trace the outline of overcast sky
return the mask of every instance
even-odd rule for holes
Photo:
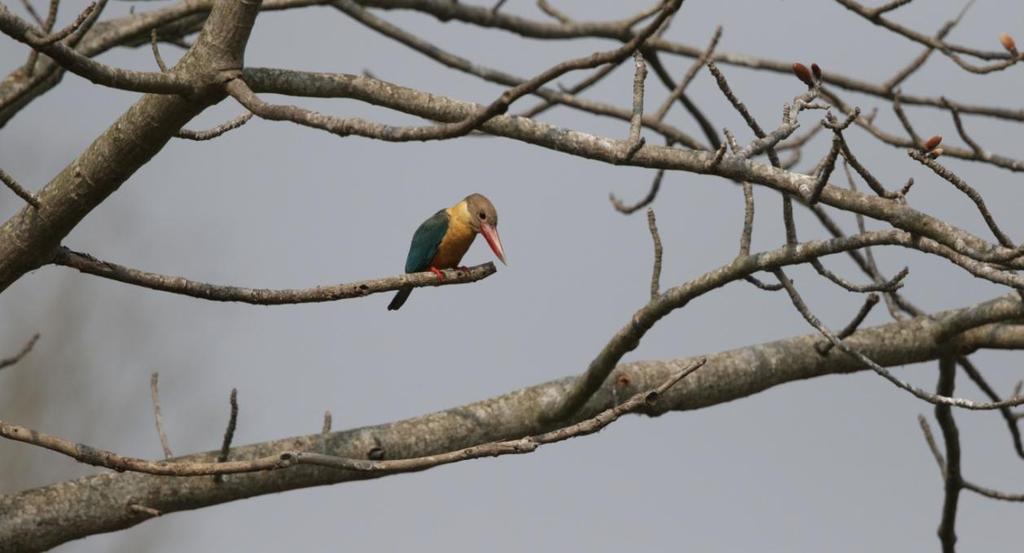
[[[336,430],[390,421],[443,409],[581,371],[648,295],[651,247],[645,218],[615,213],[607,199],[610,191],[632,201],[645,195],[653,172],[607,165],[496,137],[398,145],[334,136],[290,124],[257,121],[206,144],[174,140],[66,237],[67,246],[134,267],[218,283],[265,287],[301,287],[399,274],[412,232],[425,217],[475,191],[494,201],[510,265],[479,284],[417,290],[399,313],[385,310],[390,294],[320,305],[265,307],[213,303],[135,288],[50,266],[25,276],[0,297],[0,357],[15,351],[36,330],[43,336],[29,359],[0,373],[0,418],[132,456],[160,457],[149,404],[149,373],[160,371],[164,420],[176,454],[219,447],[232,386],[239,390],[238,445],[318,431],[324,409],[332,410]],[[121,532],[70,542],[58,551],[276,551],[393,550],[784,551],[935,550],[943,484],[914,419],[931,408],[869,372],[785,385],[732,403],[653,419],[628,417],[597,435],[551,446],[530,455],[466,462],[420,473],[284,493],[168,516]],[[824,69],[881,82],[918,54],[920,47],[875,28],[832,1],[687,0],[666,37],[702,47],[718,23],[725,27],[719,50],[819,63]],[[369,69],[380,78],[461,99],[488,102],[502,89],[447,70],[329,8],[260,14],[245,59],[249,65],[354,73]],[[0,130],[0,165],[32,190],[40,189],[138,97],[67,75],[60,86],[37,100]],[[785,297],[738,283],[717,291],[662,320],[628,359],[666,359],[711,352],[811,332]],[[734,258],[742,219],[742,192],[727,180],[669,173],[655,204],[665,250],[664,287],[683,282]],[[535,41],[404,12],[381,12],[386,19],[480,63],[528,77],[563,59],[613,45],[604,41]],[[884,148],[854,129],[850,145],[890,187],[915,176],[912,205],[988,236],[969,200],[898,151]],[[1024,491],[1024,469],[998,414],[958,411],[967,478],[1009,491]],[[929,311],[967,305],[1004,292],[934,260],[903,250],[887,250],[879,258],[889,274],[908,264],[907,296]],[[981,79],[937,55],[903,87],[908,92],[1020,109],[1023,80],[1019,68]],[[983,551],[1020,542],[1021,507],[964,494],[957,529],[963,551]],[[0,493],[19,490],[96,472],[53,453],[0,441]],[[1024,238],[1019,175],[950,159],[946,162],[979,189],[1010,236]],[[1004,30],[1024,41],[1024,7],[1014,2],[979,0],[949,39],[992,51]],[[722,66],[734,89],[766,127],[778,122],[782,106],[803,88],[797,79]],[[814,310],[835,328],[845,324],[862,301],[798,269],[793,274]],[[752,137],[704,72],[689,89],[718,127],[729,127],[745,142]],[[986,149],[1023,158],[1020,126],[969,117],[970,132]],[[962,2],[933,0],[903,7],[892,17],[928,34],[961,9]],[[777,193],[759,190],[754,248],[772,248],[783,241]],[[626,136],[627,124],[560,109],[544,114],[545,121],[613,137]],[[984,353],[975,357],[994,385],[1006,394],[1021,377],[1020,355]],[[642,8],[643,2],[558,1],[553,3],[584,20],[617,18]],[[293,99],[298,105],[392,122],[416,120],[349,101]],[[588,96],[627,107],[631,96],[631,64],[626,63]],[[918,131],[959,143],[948,117],[934,110],[908,109]],[[147,49],[110,51],[102,62],[154,71]],[[880,107],[879,124],[899,135],[891,108],[873,97],[847,96],[865,110]],[[242,112],[229,99],[191,124],[203,129]],[[25,47],[2,38],[0,63],[5,73],[24,61]],[[931,363],[897,372],[919,386],[933,389],[936,371]],[[809,171],[830,145],[824,135],[808,149],[798,170]],[[668,117],[673,124],[699,136],[693,121],[676,106]],[[802,209],[798,219],[802,239],[824,234]],[[0,189],[0,218],[20,208],[18,198]],[[482,239],[467,253],[466,264],[493,258]],[[512,0],[503,9],[542,18],[530,1]],[[647,106],[657,106],[666,93],[651,74]],[[691,60],[666,56],[671,72],[681,75]],[[859,281],[846,259],[835,258],[828,265]],[[108,15],[127,14],[128,3],[110,2]],[[77,13],[79,2],[65,1],[62,21]],[[962,377],[958,395],[981,397]],[[875,310],[868,324],[888,322],[884,309]],[[164,58],[175,61],[182,51],[164,45]],[[806,113],[802,128],[815,124],[816,113]]]

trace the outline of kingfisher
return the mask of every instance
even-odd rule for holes
[[[439,211],[422,223],[413,235],[405,266],[405,273],[414,273],[429,270],[438,276],[439,281],[444,279],[442,269],[457,267],[477,235],[482,234],[493,252],[502,263],[506,264],[504,250],[497,231],[498,215],[492,203],[483,195],[474,192],[451,207]],[[397,310],[405,303],[412,291],[412,287],[400,289],[388,306],[388,310]]]

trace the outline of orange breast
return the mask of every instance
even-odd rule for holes
[[[449,226],[445,235],[431,264],[434,268],[450,268],[457,267],[475,238],[476,234],[466,221],[468,214],[464,201],[447,210],[449,217]]]

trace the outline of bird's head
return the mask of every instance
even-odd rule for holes
[[[497,230],[498,216],[493,204],[483,195],[475,193],[464,198],[469,216],[469,224],[473,230],[483,235],[492,250],[502,263],[506,263],[503,247]]]

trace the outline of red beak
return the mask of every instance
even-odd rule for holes
[[[494,253],[502,263],[507,265],[504,252],[503,247],[496,228],[484,222],[481,226],[481,232]]]

